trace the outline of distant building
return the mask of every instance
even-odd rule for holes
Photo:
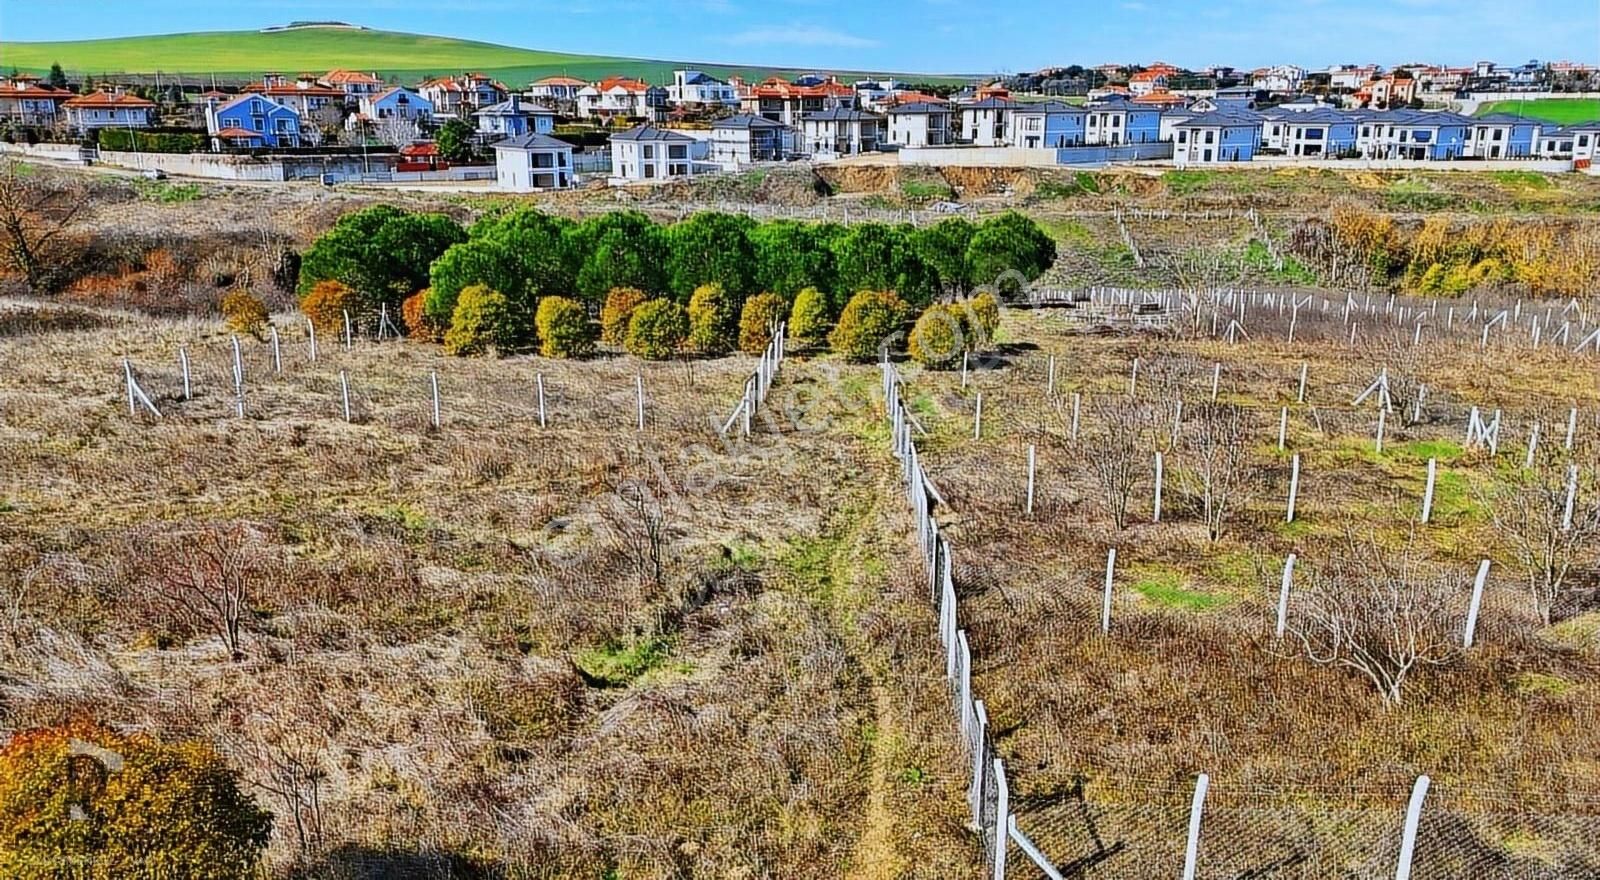
[[[303,73],[291,80],[277,73],[267,73],[261,82],[246,86],[244,91],[263,95],[274,103],[293,109],[305,124],[334,125],[343,119],[346,96],[344,90],[322,84],[313,74]]]
[[[997,97],[986,97],[975,102],[959,106],[962,140],[980,146],[1003,146],[1008,144],[1009,114],[1017,108],[1018,103],[1009,99]]]
[[[800,151],[813,156],[824,157],[851,155],[876,151],[880,143],[886,136],[885,118],[874,113],[846,108],[834,108],[803,116],[801,122]]]
[[[0,79],[0,117],[27,125],[52,125],[59,118],[61,105],[74,96],[72,92],[46,85],[37,77],[25,74],[18,74]]]
[[[256,148],[289,148],[301,146],[301,117],[293,107],[275,102],[260,93],[245,93],[228,100],[208,99],[205,112],[207,132],[211,136],[214,150],[229,147]]]
[[[1056,101],[1043,102],[1019,105],[1010,115],[1010,130],[1007,139],[1011,145],[1026,148],[1054,148],[1084,146],[1088,111],[1083,108]]]
[[[668,95],[666,90],[637,79],[618,76],[607,78],[579,90],[576,94],[578,116],[585,118],[608,118],[617,117],[656,120],[668,103]]]
[[[392,87],[380,93],[363,98],[360,102],[359,114],[362,119],[374,122],[396,119],[414,122],[419,126],[429,126],[434,120],[434,104],[420,93],[401,87]]]
[[[467,73],[456,76],[440,77],[427,80],[418,85],[416,92],[429,101],[436,116],[455,116],[468,120],[475,111],[504,101],[508,96],[508,89],[484,73]]]
[[[498,141],[493,146],[496,162],[496,186],[504,190],[523,192],[569,188],[576,185],[572,156],[572,145],[544,134],[523,134]]]
[[[673,84],[668,87],[668,102],[674,105],[684,105],[704,107],[738,107],[740,102],[736,90],[728,83],[697,70],[682,69],[673,71]]]
[[[554,129],[555,112],[547,108],[523,101],[520,95],[512,95],[507,100],[480,110],[474,113],[477,131],[486,135],[519,136],[530,134],[550,134]]]
[[[1538,121],[1508,113],[1495,113],[1472,118],[1467,154],[1481,159],[1524,158],[1533,156],[1536,151],[1536,144],[1541,126]]]
[[[333,69],[323,76],[321,81],[328,86],[343,91],[345,106],[356,107],[362,98],[377,94],[384,89],[384,82],[373,73],[338,69]]]
[[[902,147],[913,148],[949,146],[955,142],[952,130],[952,112],[949,106],[924,102],[895,105],[888,110],[889,142]]]
[[[1253,159],[1261,137],[1261,120],[1256,114],[1246,111],[1219,111],[1193,117],[1175,126],[1174,163],[1180,167],[1188,165],[1247,162]]]
[[[86,133],[108,127],[131,128],[146,128],[153,124],[155,106],[153,102],[131,95],[113,92],[96,91],[89,94],[70,98],[62,102],[68,125],[78,131]]]
[[[740,98],[742,112],[765,117],[797,129],[803,116],[835,108],[855,108],[856,90],[833,79],[805,77],[793,83],[774,77],[752,86]]]
[[[792,149],[792,132],[787,126],[764,117],[747,114],[740,114],[713,122],[710,149],[711,161],[725,168],[734,169],[760,162],[781,161]]]
[[[644,181],[693,176],[696,172],[695,153],[705,147],[693,138],[681,133],[647,124],[611,136],[609,140],[612,154],[612,180],[625,182]]]
[[[1353,117],[1328,108],[1288,113],[1279,123],[1287,130],[1284,149],[1287,155],[1294,157],[1319,158],[1335,158],[1354,155],[1357,150],[1357,120]]]

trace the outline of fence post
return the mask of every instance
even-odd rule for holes
[[[351,350],[353,346],[351,322],[348,310],[343,310],[344,339],[346,351]]]
[[[191,384],[189,359],[185,348],[180,347],[179,352],[179,356],[183,380],[183,392],[184,400],[187,401],[191,399]]]
[[[1154,486],[1153,523],[1160,523],[1162,504],[1163,470],[1163,454],[1157,450],[1154,461]]]
[[[430,379],[432,399],[432,427],[437,430],[441,427],[440,398],[436,371],[430,373]]]
[[[1286,522],[1293,523],[1295,515],[1295,509],[1300,473],[1300,457],[1297,452],[1292,459],[1291,478],[1286,511]]]
[[[1073,398],[1071,424],[1071,440],[1077,441],[1079,430],[1079,420],[1081,404],[1081,393],[1075,391]]]
[[[545,391],[542,373],[536,374],[537,395],[539,423],[541,428],[546,428],[546,414]]]
[[[1109,549],[1107,558],[1102,606],[1101,627],[1103,633],[1108,633],[1111,620],[1112,596],[1116,551],[1114,547]]]
[[[1129,395],[1132,396],[1135,394],[1139,367],[1139,360],[1136,356],[1132,361],[1130,376]]]
[[[1200,835],[1204,803],[1209,786],[1209,776],[1205,773],[1200,773],[1197,778],[1191,808],[1185,854],[1185,864],[1182,876],[1183,880],[1195,880],[1196,876]]]
[[[1536,451],[1540,430],[1540,423],[1535,420],[1531,430],[1525,460],[1525,469],[1532,469],[1534,465]]]
[[[982,391],[976,393],[973,428],[973,440],[981,439],[982,407],[983,400]]]
[[[996,803],[995,846],[993,880],[1005,880],[1006,872],[1006,860],[1008,836],[1006,830],[1009,826],[1009,794],[1007,781],[1002,761],[997,757],[993,762],[997,790]]]
[[[1572,407],[1569,412],[1569,416],[1565,442],[1565,450],[1571,451],[1574,444],[1577,415],[1577,407]]]
[[[1429,458],[1427,465],[1427,475],[1420,517],[1420,522],[1425,525],[1430,521],[1436,481],[1437,466],[1435,458]]]
[[[1376,438],[1375,453],[1381,455],[1383,448],[1383,443],[1386,420],[1387,409],[1380,408],[1376,432]]]
[[[1028,447],[1027,472],[1026,513],[1031,517],[1033,513],[1035,481],[1035,446],[1031,444]],[[1159,519],[1159,453],[1157,453],[1158,470],[1157,495],[1157,516]]]
[[[1050,355],[1048,361],[1047,384],[1047,396],[1053,396],[1056,376],[1056,363],[1054,355]]]
[[[1210,396],[1211,402],[1215,403],[1218,397],[1220,374],[1220,363],[1214,363]]]
[[[966,389],[968,382],[968,352],[964,351],[962,357],[961,380],[961,389]]]
[[[351,411],[347,375],[346,371],[340,370],[340,377],[344,419],[348,424],[351,420]]]
[[[317,359],[317,344],[314,323],[307,317],[306,324],[309,341],[309,358],[312,363],[315,363]]]
[[[644,395],[642,383],[642,374],[636,374],[637,431],[643,432],[645,428],[645,410]]]
[[[1287,406],[1281,408],[1280,415],[1280,422],[1278,434],[1278,441],[1277,445],[1278,451],[1284,451],[1285,447],[1287,422]]]
[[[274,324],[270,329],[275,374],[281,375],[282,371],[281,358],[281,351],[278,331]]]
[[[1424,800],[1430,784],[1428,775],[1420,775],[1415,782],[1407,808],[1396,875],[1396,880],[1410,880],[1417,833]]]
[[[1490,560],[1484,558],[1481,562],[1475,579],[1463,635],[1463,647],[1470,649],[1473,645],[1477,620],[1481,606],[1482,596],[1490,566]]]
[[[1567,484],[1567,489],[1562,522],[1562,531],[1570,531],[1572,527],[1575,499],[1579,474],[1579,469],[1577,465],[1573,465],[1569,468]]]
[[[1282,575],[1280,593],[1277,608],[1277,616],[1275,632],[1275,638],[1281,639],[1285,635],[1289,600],[1294,567],[1296,562],[1296,554],[1292,552],[1287,555]]]

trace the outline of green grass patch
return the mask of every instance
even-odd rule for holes
[[[1132,566],[1129,573],[1134,579],[1131,589],[1147,601],[1165,608],[1194,612],[1206,611],[1224,604],[1229,600],[1225,597],[1186,588],[1182,573],[1174,569],[1158,566]]]
[[[1515,189],[1529,189],[1542,190],[1554,188],[1555,182],[1547,175],[1531,171],[1514,171],[1508,170],[1491,172],[1493,179],[1504,186]]]
[[[1600,99],[1558,98],[1548,98],[1529,101],[1497,101],[1481,105],[1475,113],[1479,116],[1502,113],[1526,117],[1532,119],[1566,125],[1600,119]]]
[[[193,201],[203,197],[203,191],[197,183],[170,183],[162,181],[155,181],[138,178],[133,181],[134,188],[141,198],[166,204],[175,204]]]
[[[917,180],[907,180],[902,183],[901,194],[906,200],[918,202],[928,202],[940,200],[947,200],[953,197],[954,193],[950,186],[941,182]]]
[[[1464,456],[1466,451],[1463,445],[1456,441],[1440,439],[1411,441],[1392,447],[1395,451],[1420,462],[1426,462],[1430,457],[1442,465],[1455,463]]]
[[[1161,175],[1161,179],[1171,194],[1181,196],[1193,194],[1208,188],[1214,184],[1217,178],[1217,172],[1202,170],[1171,170]]]
[[[1078,196],[1099,194],[1101,190],[1099,179],[1093,174],[1086,171],[1079,171],[1063,177],[1053,176],[1042,179],[1036,184],[1034,192],[1035,197],[1047,200],[1068,198]]]
[[[578,654],[574,661],[577,666],[588,678],[604,687],[625,687],[651,671],[662,666],[670,655],[671,645],[665,637],[653,637],[623,641],[614,641]]]
[[[1554,697],[1564,695],[1576,687],[1576,683],[1568,679],[1559,676],[1543,673],[1529,671],[1516,674],[1512,679],[1512,685],[1518,695],[1526,697],[1539,696],[1549,696]]]
[[[1277,264],[1265,243],[1259,240],[1250,240],[1241,256],[1242,262],[1248,267],[1279,283],[1302,286],[1314,286],[1318,280],[1316,274],[1291,255],[1284,254],[1281,267]]]

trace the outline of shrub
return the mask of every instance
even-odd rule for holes
[[[968,344],[970,348],[976,348],[993,341],[1000,325],[1000,302],[994,293],[986,291],[971,299],[966,304],[966,312],[972,324]]]
[[[959,362],[963,353],[969,346],[969,333],[960,307],[936,304],[927,308],[915,323],[908,340],[908,352],[913,359],[925,366],[938,369],[947,368]]]
[[[856,361],[871,361],[905,320],[909,306],[892,291],[875,291],[865,290],[856,294],[845,307],[837,324],[828,339],[834,351]]]
[[[93,865],[91,870],[69,872],[74,877],[146,880],[175,877],[228,880],[258,877],[258,864],[269,837],[272,817],[241,789],[238,779],[212,747],[198,742],[167,744],[142,736],[123,736],[89,723],[77,722],[60,727],[19,732],[0,751],[0,876],[24,880],[65,877],[65,864]],[[74,740],[114,753],[123,762],[114,772],[99,758],[73,753]]]
[[[601,340],[609,345],[622,346],[626,339],[630,320],[634,309],[649,299],[644,293],[636,288],[626,287],[613,288],[608,294],[601,311]]]
[[[739,349],[747,353],[761,354],[768,344],[773,328],[785,318],[788,306],[783,298],[774,293],[762,293],[748,299],[743,307],[739,327]]]
[[[443,338],[446,352],[456,355],[468,355],[481,354],[491,350],[508,351],[516,345],[514,319],[510,304],[504,295],[483,285],[473,285],[462,290],[457,300],[450,327]]]
[[[625,343],[626,350],[634,355],[648,359],[658,360],[670,357],[681,348],[689,333],[689,321],[685,310],[675,302],[663,299],[655,299],[643,303],[633,310]]]
[[[221,310],[227,326],[234,333],[258,337],[268,324],[268,311],[262,300],[245,290],[236,290],[225,295],[221,301]]]
[[[737,340],[738,324],[738,308],[733,298],[719,283],[704,284],[694,290],[688,305],[689,337],[690,346],[696,351],[707,354],[718,354],[731,349]]]
[[[542,354],[547,357],[558,358],[584,357],[593,351],[594,340],[587,314],[582,305],[568,297],[550,296],[542,299],[537,309],[536,321]]]
[[[808,287],[801,290],[796,297],[787,327],[787,331],[790,336],[800,341],[814,343],[822,341],[826,336],[831,324],[831,313],[827,296],[815,287]]]
[[[439,342],[447,329],[426,312],[426,304],[430,293],[430,289],[424,289],[408,297],[402,304],[402,319],[408,336],[414,340],[428,342]]]
[[[1013,297],[1020,293],[1023,283],[1036,280],[1056,259],[1056,243],[1033,221],[1015,212],[1007,212],[980,223],[968,244],[967,261],[973,283],[992,284],[1006,296]]]
[[[301,301],[301,310],[311,322],[317,331],[325,334],[342,335],[344,328],[344,315],[348,311],[352,324],[359,323],[368,310],[365,299],[355,290],[342,282],[334,280],[324,280],[316,283]]]

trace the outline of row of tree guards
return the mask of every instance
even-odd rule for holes
[[[137,378],[130,359],[125,357],[123,361],[123,377],[130,416],[137,417],[141,410],[156,418],[164,416]],[[231,374],[235,415],[242,420],[246,415],[246,379],[239,336],[233,335],[231,339]],[[443,429],[443,403],[437,371],[429,371],[428,380],[429,425],[435,430]],[[191,401],[196,391],[187,347],[179,346],[178,359],[182,379],[181,400]],[[351,397],[351,384],[347,370],[339,370],[341,416],[346,423],[355,421]],[[646,429],[646,397],[642,374],[635,374],[635,422],[638,432]],[[535,374],[535,395],[539,427],[546,428],[549,423],[545,381],[542,372]],[[269,337],[274,375],[283,375],[284,361],[278,330],[272,327]],[[306,323],[307,363],[316,363],[318,356],[316,331],[309,319]],[[767,359],[765,355],[757,372],[766,376],[762,388],[763,399],[776,371],[776,366],[766,367]],[[348,351],[354,346],[347,312],[343,344]],[[782,359],[780,343],[777,358]]]
[[[959,606],[952,577],[951,552],[932,511],[945,503],[923,470],[913,434],[914,419],[902,400],[900,375],[885,357],[880,366],[892,451],[900,463],[916,524],[919,547],[927,567],[931,593],[940,616],[939,635],[947,656],[946,673],[957,699],[958,719],[972,774],[968,799],[976,823],[988,847],[992,880],[1006,880],[1008,869],[1008,847],[1013,842],[1050,880],[1064,880],[1064,875],[1024,832],[1010,808],[1005,762],[994,755],[988,739],[987,716],[983,701],[974,695],[970,678],[972,663],[970,643],[959,623]],[[1396,880],[1410,880],[1424,802],[1431,783],[1427,775],[1416,778],[1404,814],[1395,872]],[[1192,880],[1198,877],[1205,802],[1211,785],[1209,775],[1201,772],[1196,778],[1184,848],[1182,878]],[[1102,633],[1110,632],[1116,549],[1108,550],[1101,619]],[[1294,557],[1291,553],[1285,568],[1277,629],[1279,637],[1283,636]],[[1486,560],[1480,568],[1465,639],[1470,648],[1478,601],[1489,566]],[[1035,449],[1029,446],[1028,508],[1031,515]],[[1049,374],[1053,384],[1053,358]]]

